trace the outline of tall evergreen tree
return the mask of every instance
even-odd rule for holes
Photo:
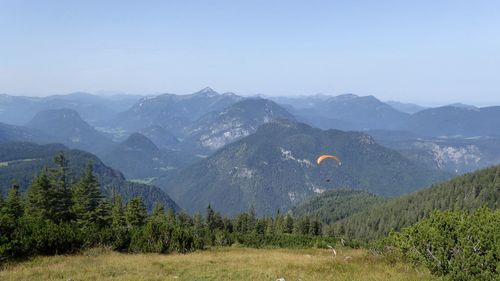
[[[29,216],[41,219],[48,219],[54,221],[52,201],[52,186],[48,174],[48,170],[45,166],[33,181],[27,191],[27,197],[26,212]]]
[[[22,199],[19,190],[19,184],[16,182],[14,182],[3,204],[3,208],[0,204],[0,209],[2,209],[3,213],[11,215],[12,217],[16,219],[20,218],[23,214],[24,212],[23,208]]]
[[[126,220],[129,227],[140,227],[144,225],[145,221],[146,221],[147,215],[146,207],[142,198],[140,197],[135,197],[129,201],[126,207],[126,210],[125,214]]]
[[[123,203],[122,199],[120,195],[115,195],[112,199],[113,203],[111,215],[112,224],[113,228],[116,228],[121,227],[126,225],[125,215]]]
[[[1,202],[0,207],[0,261],[7,256],[12,256],[15,251],[15,246],[11,243],[13,239],[13,234],[15,230],[19,224],[19,218],[22,216],[23,210],[19,193],[19,187],[17,184],[13,184],[11,189],[6,199],[4,201],[0,195]]]
[[[52,207],[54,211],[54,221],[68,221],[72,219],[71,207],[72,205],[72,197],[69,180],[69,168],[68,161],[62,152],[57,154],[54,158],[54,163],[56,164],[56,168],[50,170],[50,177],[52,185],[52,195],[50,199]]]
[[[256,214],[255,207],[252,205],[250,208],[249,212],[248,229],[249,231],[253,231],[255,229],[256,223]]]
[[[294,226],[294,221],[291,215],[286,215],[284,221],[283,229],[283,233],[291,234],[293,232]]]
[[[165,209],[163,205],[159,203],[156,203],[153,209],[152,216],[156,216],[154,217],[160,216],[164,216],[165,214]]]
[[[315,219],[311,221],[309,230],[309,234],[316,236],[318,236],[322,234],[322,225],[320,221],[317,219]]]
[[[94,213],[95,223],[98,228],[104,228],[110,226],[112,221],[111,212],[111,206],[108,200],[104,199],[101,199]]]
[[[73,203],[72,210],[79,224],[91,223],[95,223],[97,220],[97,215],[96,211],[101,202],[103,198],[100,191],[99,184],[97,180],[92,171],[92,166],[89,162],[82,177],[74,186],[72,190],[72,199]]]
[[[194,215],[193,219],[193,223],[195,228],[195,230],[199,231],[199,230],[203,229],[204,225],[202,217],[200,213],[198,212]]]
[[[213,230],[216,228],[215,213],[210,204],[209,204],[206,210],[205,221],[206,226],[207,224],[208,229],[212,231]]]
[[[303,218],[297,221],[297,222],[295,225],[295,232],[298,234],[305,235],[309,234],[310,224],[310,220],[307,216]]]

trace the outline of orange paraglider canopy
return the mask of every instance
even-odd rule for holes
[[[339,158],[335,156],[331,155],[330,155],[324,154],[326,155],[322,155],[318,157],[316,161],[318,166],[319,165],[320,165],[323,160],[330,158],[335,160],[338,164],[339,165],[341,165],[341,162]]]

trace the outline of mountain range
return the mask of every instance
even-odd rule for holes
[[[234,214],[247,210],[253,206],[258,214],[265,215],[273,214],[278,210],[284,211],[301,202],[307,197],[337,187],[347,187],[367,190],[379,195],[395,196],[410,192],[447,177],[448,175],[414,163],[396,152],[376,144],[372,137],[364,133],[329,130],[325,131],[313,128],[305,124],[284,120],[280,120],[260,126],[255,133],[225,146],[206,158],[186,168],[174,177],[166,181],[159,180],[154,183],[166,191],[181,206],[190,212],[202,211],[210,204],[216,209],[227,214]],[[337,167],[330,162],[317,167],[314,160],[323,153],[334,154],[342,159],[343,164]]]
[[[81,149],[95,154],[113,169],[119,170],[122,178],[133,180],[126,185],[148,183],[161,187],[189,212],[201,211],[210,203],[223,213],[232,214],[254,207],[259,214],[274,214],[275,210],[287,211],[305,201],[310,196],[346,188],[365,191],[376,196],[398,196],[450,177],[500,163],[500,146],[499,107],[478,108],[473,106],[458,104],[435,108],[424,108],[417,105],[394,102],[385,103],[372,96],[342,95],[338,96],[270,97],[245,98],[232,93],[219,94],[209,87],[189,95],[164,94],[148,97],[118,95],[103,97],[82,93],[42,98],[0,96],[0,120],[8,123],[0,123],[0,143],[19,142],[31,142],[40,144],[61,143],[71,149]],[[337,167],[331,165],[316,167],[314,160],[321,153],[339,154],[344,165]]]
[[[16,125],[24,125],[34,117],[38,112],[46,110],[66,108],[75,110],[88,122],[94,125],[98,124],[113,117],[114,115],[127,109],[141,97],[130,95],[122,95],[100,96],[80,92],[64,95],[56,95],[45,97],[37,97],[15,96],[4,94],[0,95],[0,122]]]
[[[231,93],[220,94],[208,87],[192,94],[188,95],[164,94],[153,97],[142,98],[138,101],[129,109],[119,114],[109,122],[109,126],[122,128],[130,132],[138,131],[151,126],[158,125],[171,132],[178,137],[182,137],[184,129],[201,116],[212,111],[221,110],[243,98]]]
[[[212,151],[220,148],[232,142],[255,132],[259,126],[273,121],[279,119],[295,120],[295,117],[283,108],[274,102],[269,100],[258,98],[250,98],[238,102],[231,105],[220,111],[216,111],[205,114],[191,125],[187,131],[187,142],[192,144],[196,147],[205,150]]]

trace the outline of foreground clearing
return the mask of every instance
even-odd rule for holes
[[[219,248],[182,255],[132,254],[125,254],[99,249],[89,250],[80,255],[66,256],[38,257],[26,262],[8,266],[0,272],[0,281],[15,280],[134,280],[269,280],[274,281],[279,278],[285,278],[287,281],[350,280],[440,280],[429,274],[426,270],[413,268],[406,264],[400,263],[390,264],[382,258],[370,256],[363,250],[339,250],[339,254],[335,259],[328,250],[316,249],[293,250],[283,249]],[[346,255],[352,257],[345,260]]]

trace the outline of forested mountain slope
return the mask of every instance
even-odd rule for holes
[[[307,216],[319,219],[322,223],[329,224],[340,220],[367,209],[375,205],[386,201],[387,199],[362,190],[344,189],[340,188],[340,189],[327,190],[320,194],[307,198],[304,202],[293,208],[293,214],[298,217]]]
[[[337,234],[351,238],[362,239],[371,239],[381,237],[393,230],[399,230],[402,228],[413,224],[425,217],[434,210],[472,210],[484,206],[496,209],[500,207],[500,166],[496,166],[454,178],[446,182],[440,183],[414,193],[390,200],[375,206],[338,222],[334,226]]]
[[[165,190],[184,208],[192,212],[204,210],[208,204],[226,214],[233,214],[247,210],[253,205],[259,215],[273,214],[279,209],[284,211],[301,202],[308,196],[336,187],[347,187],[368,190],[379,195],[396,196],[413,191],[447,177],[446,175],[411,162],[396,152],[376,144],[370,136],[362,133],[333,130],[322,131],[303,124],[285,120],[264,124],[255,133],[222,148],[210,156],[186,168],[169,181],[158,180],[156,183]],[[315,162],[318,156],[325,153],[334,154],[342,158],[342,165],[338,166],[329,161],[318,167]]]
[[[121,173],[106,166],[95,156],[87,152],[69,149],[62,145],[58,144],[38,145],[30,143],[9,143],[0,145],[0,192],[5,195],[8,191],[13,180],[19,181],[21,191],[26,190],[36,174],[45,166],[54,167],[53,156],[62,151],[69,162],[69,167],[72,178],[76,178],[80,177],[89,161],[93,164],[93,170],[97,177],[105,194],[110,195],[114,192],[117,192],[123,196],[125,200],[138,196],[143,197],[147,206],[151,209],[156,202],[162,203],[165,207],[170,208],[179,209],[175,202],[166,194],[157,187],[141,184],[126,181]]]

